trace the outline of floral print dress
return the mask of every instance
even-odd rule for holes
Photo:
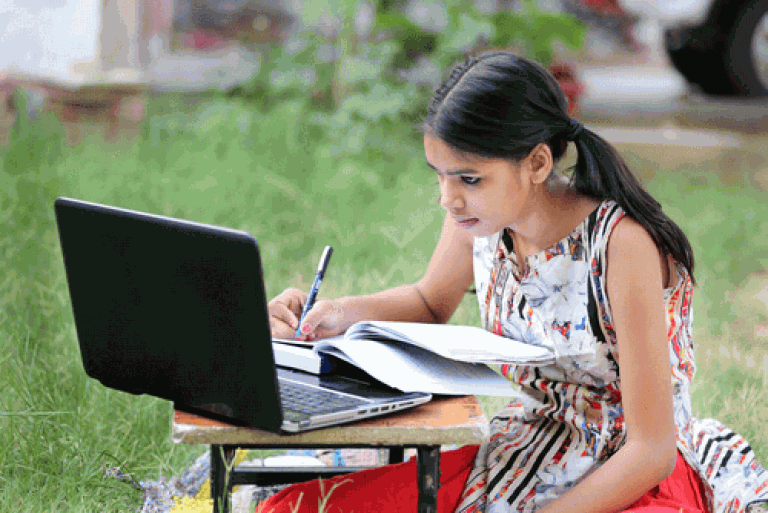
[[[531,512],[562,495],[585,475],[602,464],[621,447],[626,437],[615,334],[605,287],[606,249],[609,234],[625,213],[613,200],[606,200],[571,233],[550,249],[526,258],[526,267],[520,269],[508,231],[474,240],[474,270],[482,323],[487,330],[554,351],[556,362],[547,366],[503,365],[500,371],[520,388],[517,396],[491,420],[491,439],[480,447],[457,512]],[[664,291],[670,353],[678,450],[705,483],[710,512],[720,513],[768,511],[768,474],[756,460],[753,452],[745,439],[713,419],[698,420],[692,417],[689,390],[696,369],[693,356],[691,298],[693,285],[684,267],[678,266],[675,284]]]

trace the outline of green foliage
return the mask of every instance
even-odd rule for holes
[[[496,30],[496,36],[490,41],[494,47],[513,46],[522,47],[526,55],[546,66],[552,64],[555,57],[554,52],[556,43],[560,42],[571,48],[580,48],[583,44],[586,33],[585,28],[579,20],[568,16],[546,12],[538,9],[531,4],[523,4],[529,7],[521,13],[507,12],[499,12],[493,16],[493,25]]]
[[[441,32],[438,40],[439,44],[435,51],[443,63],[447,57],[451,63],[459,55],[470,52],[480,44],[489,41],[494,37],[496,29],[488,16],[482,15],[478,12],[473,2],[461,1],[451,1],[446,4],[449,17],[449,25],[447,30]]]
[[[27,318],[29,329],[46,331],[56,324],[56,302],[51,293],[51,281],[55,275],[49,264],[55,247],[52,209],[42,209],[40,205],[51,205],[60,190],[57,166],[64,157],[64,140],[62,126],[45,114],[38,114],[35,119],[30,114],[26,95],[21,91],[15,95],[15,102],[18,107],[18,119],[11,132],[8,145],[0,155],[0,211],[2,215],[0,226],[0,243],[3,247],[0,263],[0,281],[3,293],[0,297],[0,316]]]
[[[281,102],[301,98],[309,98],[308,110],[324,112],[348,111],[351,97],[359,112],[368,119],[377,119],[382,116],[412,121],[414,112],[422,112],[431,94],[433,83],[410,84],[401,78],[403,72],[423,63],[421,57],[443,72],[452,64],[466,55],[492,47],[513,48],[545,65],[553,62],[555,46],[559,43],[575,49],[583,44],[585,29],[581,22],[567,15],[543,12],[530,0],[522,1],[523,10],[519,13],[502,11],[494,15],[486,15],[479,12],[473,2],[465,0],[446,0],[448,28],[435,34],[419,26],[402,13],[380,4],[373,20],[372,37],[360,39],[353,26],[357,3],[351,0],[324,0],[303,10],[302,15],[307,29],[283,46],[275,44],[265,50],[258,74],[248,82],[229,91],[227,95],[242,97],[256,102],[266,111]],[[329,21],[340,25],[338,33],[323,36],[317,26]],[[364,108],[358,107],[361,101],[367,102]]]
[[[14,102],[19,117],[11,129],[10,139],[12,143],[2,155],[3,172],[12,175],[16,175],[28,173],[44,173],[57,163],[62,154],[63,146],[63,130],[60,124],[55,121],[50,114],[43,112],[36,112],[27,94],[23,88],[19,88],[14,94]]]
[[[0,251],[4,257],[0,261],[0,458],[0,511],[116,511],[133,509],[141,498],[138,492],[105,481],[101,468],[108,462],[112,467],[134,460],[139,472],[155,474],[167,467],[174,453],[168,446],[167,436],[168,415],[145,397],[134,401],[127,396],[96,386],[85,377],[79,359],[52,207],[57,195],[71,192],[70,177],[61,171],[72,165],[79,152],[64,145],[64,129],[56,120],[44,114],[30,115],[21,96],[18,121],[11,133],[8,145],[0,148],[0,182],[2,189],[0,196]],[[85,159],[78,162],[79,167],[98,166],[98,173],[108,174],[112,163],[107,156],[102,164]]]

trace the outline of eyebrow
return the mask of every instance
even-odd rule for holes
[[[479,171],[469,168],[461,168],[448,171],[444,173],[440,173],[435,166],[432,165],[429,161],[425,160],[427,166],[434,170],[439,174],[443,174],[449,176],[458,175],[462,175],[479,174]]]

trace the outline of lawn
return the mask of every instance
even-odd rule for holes
[[[332,245],[336,251],[322,290],[329,296],[367,292],[414,281],[422,275],[435,244],[442,218],[434,175],[425,165],[419,134],[406,125],[384,119],[335,135],[322,127],[300,101],[283,103],[267,113],[239,100],[216,97],[189,106],[180,96],[152,100],[140,136],[129,141],[107,143],[96,133],[75,146],[64,145],[62,129],[52,120],[20,121],[9,145],[0,147],[0,284],[0,511],[135,511],[141,502],[141,492],[102,475],[104,468],[119,466],[138,480],[176,475],[186,468],[204,448],[174,445],[169,441],[171,406],[166,401],[109,390],[83,375],[52,210],[56,196],[72,197],[245,230],[259,239],[269,296],[288,286],[308,287],[322,246]],[[636,151],[625,153],[630,163],[689,236],[695,249],[699,284],[694,301],[699,370],[693,396],[695,415],[718,417],[750,440],[762,463],[768,463],[768,410],[761,398],[768,383],[767,339],[759,329],[768,324],[760,293],[768,275],[768,238],[766,193],[755,187],[746,172],[738,180],[724,180],[715,163],[684,165],[659,172],[660,164]],[[477,325],[477,303],[469,294],[451,322]],[[500,402],[483,398],[489,416]]]

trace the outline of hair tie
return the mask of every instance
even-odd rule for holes
[[[582,132],[584,128],[583,124],[574,118],[570,118],[568,124],[566,136],[566,140],[571,141],[575,141],[579,136]]]

